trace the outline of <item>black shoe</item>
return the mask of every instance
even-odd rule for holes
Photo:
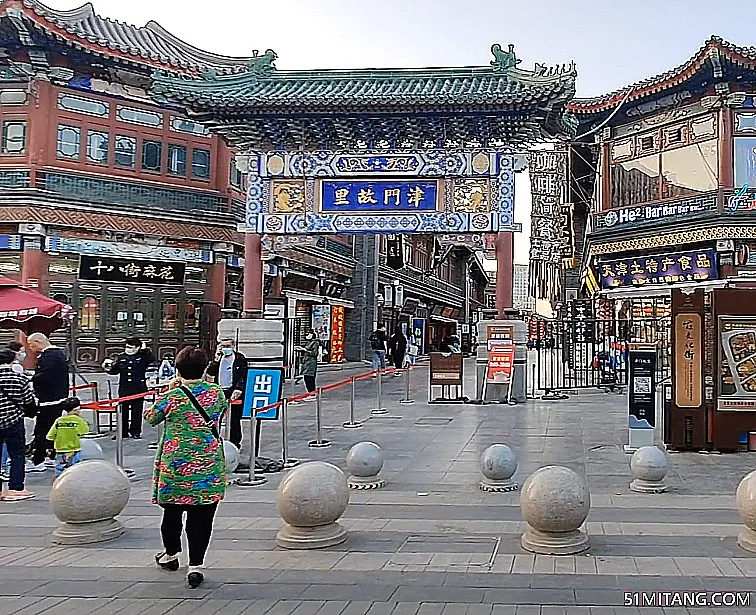
[[[202,584],[204,580],[204,576],[201,572],[193,571],[188,574],[187,579],[189,587],[193,589],[198,587]]]
[[[142,437],[141,434],[130,434],[130,437],[133,439],[139,440],[143,438]]]
[[[160,561],[167,556],[165,552],[162,552],[155,555],[155,560],[157,565],[163,569],[168,570],[173,572],[178,571],[179,567],[180,567],[178,557],[165,561]]]

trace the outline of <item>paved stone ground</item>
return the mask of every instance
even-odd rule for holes
[[[414,374],[414,405],[400,405],[404,380],[388,378],[384,389],[389,415],[369,419],[361,430],[345,430],[340,426],[348,417],[349,388],[328,392],[324,402],[324,436],[334,443],[329,449],[309,449],[306,443],[314,438],[314,403],[290,408],[291,456],[330,461],[342,466],[347,449],[359,440],[373,440],[384,448],[386,488],[376,492],[355,492],[342,522],[351,532],[344,546],[317,552],[289,552],[275,548],[274,537],[281,523],[275,511],[275,490],[282,475],[270,475],[266,485],[251,490],[231,487],[219,511],[207,564],[206,586],[189,591],[182,574],[155,570],[151,557],[159,548],[159,510],[149,504],[150,431],[141,442],[126,442],[126,465],[137,471],[130,502],[122,517],[129,533],[117,541],[88,548],[53,548],[47,539],[55,524],[47,500],[52,474],[31,476],[28,484],[39,496],[30,502],[0,504],[0,614],[65,613],[127,614],[200,613],[204,615],[432,615],[547,615],[638,612],[638,608],[624,606],[624,591],[751,591],[752,608],[726,608],[729,613],[756,612],[756,557],[738,548],[736,538],[741,526],[733,504],[737,482],[756,465],[756,454],[723,455],[671,454],[670,493],[659,495],[630,494],[628,458],[621,449],[627,437],[624,396],[591,393],[556,402],[531,401],[521,407],[423,404],[427,371],[422,367]],[[586,476],[592,495],[592,509],[585,527],[592,541],[589,555],[557,558],[527,554],[518,546],[523,527],[516,493],[488,494],[478,490],[480,452],[495,441],[509,444],[519,458],[518,481],[545,464],[563,464]],[[365,419],[375,405],[373,380],[358,383],[358,418]],[[264,425],[262,455],[280,457],[280,426]],[[323,384],[345,377],[344,372],[323,374]],[[108,437],[99,441],[111,455],[114,446]],[[689,612],[704,613],[726,609],[695,608]],[[686,613],[685,608],[665,608],[664,613]]]

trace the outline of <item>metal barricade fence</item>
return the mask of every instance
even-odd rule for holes
[[[628,352],[632,343],[655,344],[659,354],[657,364],[657,382],[669,376],[670,366],[669,343],[670,337],[669,324],[663,319],[614,320],[610,319],[550,319],[540,318],[535,321],[528,343],[528,375],[532,381],[529,387],[534,397],[540,392],[546,392],[593,388],[612,388],[626,386],[628,377]]]

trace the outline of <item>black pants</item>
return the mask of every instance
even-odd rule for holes
[[[227,418],[230,422],[230,428],[229,439],[237,448],[241,448],[242,436],[242,431],[241,422],[243,411],[243,403],[230,404],[230,416]],[[236,389],[225,389],[224,391],[226,398],[230,402],[232,393]]]
[[[313,392],[316,388],[316,376],[305,376],[303,377],[306,388],[308,392]]]
[[[403,369],[404,359],[405,353],[397,351],[392,356],[393,364],[396,369]]]
[[[47,406],[40,406],[36,421],[34,432],[32,462],[36,465],[43,463],[48,456],[51,460],[55,458],[55,453],[53,449],[53,443],[46,438],[47,434],[55,422],[62,414],[62,405],[58,404]]]
[[[122,433],[125,438],[129,435],[136,436],[141,435],[142,427],[144,404],[144,399],[137,399],[121,403],[122,421]],[[119,395],[125,396],[137,393],[119,393]]]
[[[190,505],[162,504],[163,516],[161,526],[161,533],[166,555],[177,555],[181,550],[181,535],[183,528],[183,514],[187,513],[186,530],[189,554],[189,566],[202,566],[210,542],[213,526],[213,522],[217,507],[217,503],[205,505]]]

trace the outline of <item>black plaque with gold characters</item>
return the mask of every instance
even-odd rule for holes
[[[81,255],[78,276],[80,280],[92,281],[167,285],[183,285],[185,273],[185,263],[167,261],[161,262],[119,258],[110,258],[95,256]]]

